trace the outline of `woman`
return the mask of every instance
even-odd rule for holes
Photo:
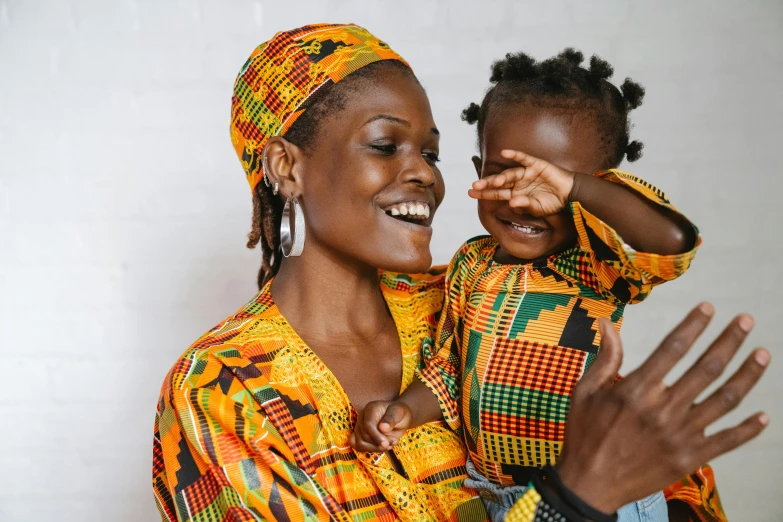
[[[412,380],[422,352],[430,346],[443,295],[442,278],[438,270],[418,276],[430,267],[431,220],[445,192],[438,166],[438,134],[425,93],[403,59],[359,26],[317,25],[280,33],[255,50],[238,75],[232,102],[232,139],[253,191],[254,217],[249,247],[261,242],[263,262],[259,277],[260,292],[245,307],[198,340],[173,367],[163,386],[156,419],[153,471],[156,498],[164,520],[278,520],[325,519],[485,520],[483,505],[471,490],[463,487],[465,456],[460,440],[440,422],[411,430],[390,453],[354,453],[348,440],[358,412],[370,401],[394,399]],[[684,418],[697,394],[709,381],[699,369],[725,366],[741,342],[739,318],[693,370],[668,391],[660,383],[664,373],[692,343],[712,313],[709,308],[694,311],[642,368],[614,387],[607,384],[620,366],[620,343],[609,327],[604,349],[575,394],[559,470],[546,469],[509,513],[509,520],[533,520],[547,515],[598,520],[623,504],[649,494],[759,433],[766,417],[756,416],[718,440],[693,434],[726,412],[722,392],[698,407],[699,426]],[[752,387],[765,365],[752,358],[723,388],[739,399]],[[603,443],[584,450],[568,441],[596,437]],[[595,425],[612,427],[596,433]]]

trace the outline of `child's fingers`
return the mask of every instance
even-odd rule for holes
[[[489,188],[501,188],[505,185],[509,186],[505,188],[510,188],[514,184],[507,181],[505,175],[501,174],[491,175],[473,182],[472,185],[473,189],[482,190]]]
[[[501,155],[506,158],[511,159],[518,162],[526,167],[530,167],[534,165],[539,159],[535,157],[525,153],[521,151],[516,151],[508,149],[501,150]]]
[[[521,209],[527,209],[531,207],[532,201],[530,197],[522,195],[513,197],[509,200],[509,204],[512,208]]]
[[[472,183],[473,188],[479,190],[485,189],[490,187],[499,188],[511,188],[520,181],[524,180],[527,174],[528,178],[530,173],[525,167],[506,169],[499,174],[489,175],[477,180]]]
[[[386,451],[391,448],[391,446],[383,447],[367,442],[363,440],[356,440],[352,442],[352,446],[356,451],[369,452],[373,452],[377,453]]]
[[[385,451],[379,446],[369,441],[362,436],[360,428],[357,423],[357,428],[351,435],[349,441],[351,445],[356,451],[376,452]]]
[[[384,449],[388,449],[389,445],[389,441],[385,434],[381,433],[378,428],[379,423],[390,403],[386,401],[376,401],[368,404],[361,413],[356,426],[356,430],[361,438],[378,446]]]
[[[501,189],[491,189],[480,190],[470,189],[467,194],[474,199],[497,200],[511,200],[511,189],[507,188]]]
[[[387,435],[396,430],[405,430],[409,428],[410,414],[410,410],[403,404],[395,402],[390,405],[380,420],[378,428],[381,432]]]

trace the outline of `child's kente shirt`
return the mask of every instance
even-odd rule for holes
[[[501,264],[493,261],[499,245],[492,237],[483,236],[467,241],[454,256],[447,271],[445,300],[436,335],[434,348],[428,355],[426,345],[424,356],[430,360],[418,376],[438,397],[446,422],[463,435],[471,459],[483,475],[498,485],[528,484],[532,471],[557,460],[564,440],[565,424],[573,388],[593,360],[600,346],[599,318],[609,318],[619,331],[626,304],[642,302],[656,285],[675,279],[687,271],[701,240],[690,251],[675,255],[659,255],[635,251],[610,227],[574,201],[569,206],[578,235],[577,245],[541,261],[527,264]],[[644,181],[620,170],[611,170],[597,175],[628,188],[661,206],[674,210],[664,193]]]

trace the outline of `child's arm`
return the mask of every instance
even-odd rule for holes
[[[505,200],[520,212],[540,216],[566,211],[571,213],[577,234],[578,249],[556,259],[554,268],[608,299],[621,303],[637,303],[645,300],[655,286],[678,278],[689,268],[700,242],[697,229],[673,207],[663,192],[646,182],[621,171],[611,170],[591,176],[577,175],[526,154],[508,150],[502,152],[505,157],[518,160],[523,165],[474,182],[470,195],[475,198]],[[579,179],[579,187],[575,187],[575,179]]]
[[[577,202],[596,217],[614,229],[630,247],[638,251],[663,255],[679,254],[693,250],[698,238],[694,226],[682,215],[616,183],[611,182],[594,175],[573,173],[540,159],[518,151],[503,150],[501,154],[507,158],[519,162],[521,166],[474,182],[471,195],[484,199],[509,199],[509,205],[522,211],[537,216],[551,214],[564,210],[569,202]]]
[[[416,372],[417,376],[396,401],[378,401],[369,403],[359,414],[351,441],[353,448],[362,451],[385,451],[392,447],[408,429],[443,418],[453,430],[458,430],[461,426],[458,410],[461,377],[460,336],[464,297],[463,292],[468,265],[474,245],[469,241],[453,257],[447,270],[445,280],[445,294],[437,329],[434,337],[435,343],[434,354],[429,358],[423,354],[424,369]]]
[[[437,398],[431,390],[421,381],[416,379],[403,393],[396,401],[375,401],[368,404],[360,413],[350,441],[355,450],[375,452],[386,451],[396,444],[408,429],[414,428],[426,423],[442,419],[442,411]]]
[[[698,236],[692,223],[682,215],[664,206],[659,205],[635,192],[597,176],[584,174],[575,174],[569,201],[578,202],[587,210],[614,229],[631,247],[638,251],[664,255],[672,255],[684,253],[693,249],[696,244]]]

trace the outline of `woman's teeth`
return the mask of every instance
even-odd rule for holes
[[[429,204],[417,202],[411,202],[409,203],[400,203],[386,209],[387,213],[392,216],[408,216],[420,219],[424,219],[429,218],[430,214]]]

